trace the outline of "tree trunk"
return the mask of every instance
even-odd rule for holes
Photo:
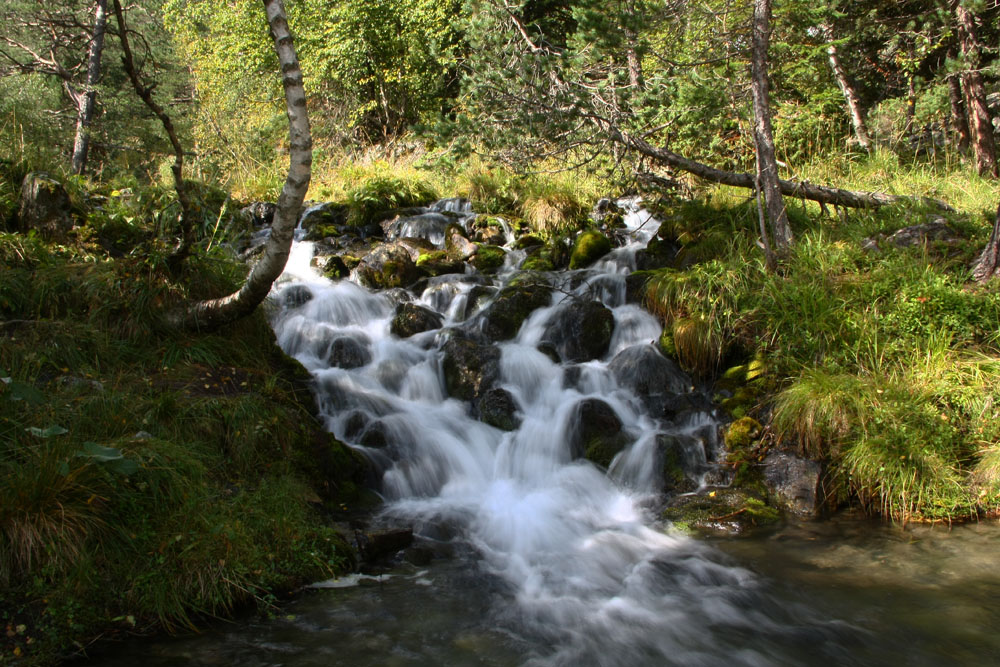
[[[984,176],[1000,177],[997,160],[992,125],[986,101],[985,87],[980,69],[982,46],[977,37],[975,20],[971,13],[963,6],[961,0],[956,0],[954,8],[959,40],[965,68],[962,74],[962,87],[965,94],[966,108],[968,115],[973,149],[979,173]]]
[[[96,96],[96,88],[101,72],[101,64],[107,15],[107,0],[97,0],[95,12],[94,27],[90,43],[86,84],[84,93],[81,97],[78,106],[78,114],[72,159],[72,169],[75,174],[82,174],[85,170],[89,150],[90,132],[90,127],[93,116]]]
[[[968,151],[970,142],[969,135],[969,125],[964,104],[960,76],[956,74],[951,74],[946,77],[949,90],[949,99],[951,111],[951,122],[955,140],[957,144],[959,153],[964,154]],[[955,55],[953,48],[949,53],[949,59],[954,59]]]
[[[857,93],[848,78],[839,57],[839,53],[836,45],[833,40],[833,33],[832,28],[828,23],[821,26],[828,43],[827,52],[830,65],[837,84],[843,94],[857,142],[866,151],[871,151],[871,141],[864,114],[861,107]]]
[[[909,139],[914,131],[915,120],[916,92],[915,74],[910,72],[907,77],[907,97],[905,113],[905,121],[903,133],[903,139]]]
[[[973,278],[979,282],[985,282],[996,275],[1000,274],[1000,205],[998,207],[990,239],[983,251],[973,266]]]
[[[778,253],[791,244],[793,239],[786,212],[779,183],[778,170],[775,154],[769,102],[769,86],[767,66],[771,13],[771,0],[755,0],[754,6],[752,38],[752,91],[755,122],[754,129],[757,163],[757,180],[762,191],[772,238],[771,248]]]
[[[181,209],[180,218],[181,238],[177,246],[168,258],[168,266],[176,272],[190,253],[195,237],[192,209],[187,188],[183,178],[184,152],[170,117],[153,97],[154,85],[144,86],[136,68],[130,45],[129,34],[120,0],[113,0],[113,7],[119,31],[119,37],[122,47],[122,62],[131,83],[136,93],[160,121],[171,143],[176,158],[171,168],[175,189]]]
[[[251,270],[243,286],[236,292],[227,296],[194,304],[172,318],[175,325],[203,331],[211,330],[250,314],[267,296],[273,283],[283,271],[291,248],[294,232],[311,177],[312,145],[302,74],[289,30],[282,0],[263,0],[268,22],[281,68],[289,127],[290,162],[286,180],[279,197],[270,236],[265,246],[264,254]]]

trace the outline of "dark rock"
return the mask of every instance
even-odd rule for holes
[[[515,336],[524,320],[535,310],[549,305],[551,300],[551,289],[548,285],[528,284],[519,284],[504,287],[493,302],[482,314],[482,330],[489,340],[494,341],[509,340]]]
[[[499,292],[498,288],[487,285],[477,285],[468,292],[463,319],[467,319],[479,311],[491,299]]]
[[[450,396],[464,400],[476,400],[485,394],[496,382],[499,376],[500,349],[492,345],[482,345],[468,338],[452,337],[442,346],[443,358],[442,364],[446,388]]]
[[[642,303],[645,298],[646,288],[646,284],[650,277],[650,273],[643,271],[631,272],[625,279],[626,291],[625,299],[626,303]]]
[[[404,303],[397,306],[396,312],[390,326],[390,332],[401,338],[406,338],[430,330],[439,329],[442,325],[442,319],[439,314],[423,306],[412,303]]]
[[[26,175],[22,183],[19,200],[18,222],[20,231],[25,232],[35,230],[45,239],[51,241],[64,241],[73,224],[69,214],[71,207],[69,195],[61,183],[42,172],[33,172]]]
[[[687,492],[693,490],[686,471],[692,468],[691,462],[683,440],[679,437],[660,433],[657,437],[657,454],[662,473],[663,490],[667,492]]]
[[[392,556],[411,545],[413,541],[413,535],[412,528],[390,530],[375,532],[366,532],[356,531],[355,536],[359,554],[366,563],[371,563]]]
[[[485,391],[478,405],[481,421],[504,431],[513,431],[519,426],[520,422],[516,415],[517,405],[511,393],[503,388],[495,387]]]
[[[416,265],[411,257],[409,249],[399,244],[380,244],[370,251],[362,260],[355,270],[359,282],[363,285],[371,288],[380,289],[394,287],[405,287],[412,284],[425,275]]]
[[[609,198],[601,198],[595,205],[591,212],[590,216],[593,221],[598,224],[604,225],[609,228],[614,228],[622,225],[625,212],[615,201]]]
[[[281,293],[281,302],[285,307],[290,309],[299,307],[310,301],[314,296],[311,290],[307,286],[300,284],[294,284],[284,289]]]
[[[819,463],[800,458],[788,452],[771,452],[764,460],[763,479],[766,486],[775,499],[788,511],[796,515],[810,517],[818,515],[822,509],[825,500],[821,490],[821,477],[822,469]]]
[[[372,421],[364,429],[359,439],[359,445],[373,449],[385,449],[391,444],[391,436],[384,422],[380,421]]]
[[[557,309],[542,335],[542,342],[552,345],[562,361],[578,363],[600,358],[607,353],[615,326],[614,317],[610,309],[596,301],[587,301],[573,300]]]
[[[683,372],[675,362],[665,357],[651,344],[633,345],[618,353],[609,364],[609,368],[619,385],[631,390],[644,401],[653,414],[662,415],[668,408],[675,414],[680,412],[685,408],[676,404],[678,397],[682,397],[690,392],[692,387],[691,379]],[[684,406],[688,404],[687,399],[680,398]]]
[[[342,257],[335,255],[328,255],[315,258],[317,268],[320,269],[325,277],[331,280],[337,280],[349,278],[350,270],[347,266]]]
[[[596,398],[589,398],[581,401],[575,406],[571,420],[572,428],[568,437],[571,459],[585,458],[600,466],[607,468],[615,457],[629,442],[628,436],[622,432],[622,423],[612,407],[604,401]]]
[[[328,357],[329,366],[347,369],[358,368],[368,364],[373,357],[366,344],[351,336],[341,336],[331,341]]]
[[[268,226],[272,224],[274,215],[276,211],[276,204],[269,202],[258,201],[245,206],[241,210],[242,215],[252,224],[257,227]]]

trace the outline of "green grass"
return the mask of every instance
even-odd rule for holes
[[[847,219],[824,216],[817,206],[786,200],[797,240],[776,274],[767,273],[755,244],[755,210],[743,193],[719,187],[697,202],[674,204],[660,211],[669,232],[683,248],[702,248],[684,267],[657,271],[647,284],[646,302],[673,333],[668,342],[682,358],[675,328],[693,320],[709,330],[720,347],[705,346],[684,364],[693,371],[710,358],[721,368],[757,357],[766,361],[773,393],[760,399],[756,415],[769,416],[772,439],[793,443],[805,454],[827,461],[842,492],[873,512],[895,520],[951,520],[995,512],[998,505],[1000,462],[995,409],[1000,383],[1000,297],[995,284],[981,286],[971,283],[969,265],[986,242],[1000,187],[963,169],[902,164],[891,154],[879,152],[867,160],[834,159],[801,171],[811,180],[855,188],[944,198],[959,210],[946,216],[960,242],[868,253],[861,248],[864,238],[924,221],[939,214],[918,204],[849,213]]]
[[[141,191],[120,206],[133,212],[135,244],[120,255],[93,240],[114,212],[87,211],[69,244],[51,246],[32,236],[0,232],[0,476],[0,623],[16,630],[0,641],[0,663],[18,652],[30,664],[52,663],[97,635],[158,627],[193,627],[203,615],[220,615],[246,604],[267,604],[274,594],[343,569],[351,556],[343,541],[325,520],[326,513],[360,501],[360,462],[310,415],[311,399],[300,368],[278,351],[265,316],[260,312],[212,335],[190,335],[164,327],[160,316],[181,301],[229,293],[243,277],[245,268],[215,250],[206,252],[208,229],[180,276],[166,271],[158,218],[136,202],[155,201],[155,192]]]

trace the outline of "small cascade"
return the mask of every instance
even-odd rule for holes
[[[427,281],[418,295],[375,293],[348,281],[329,282],[310,267],[312,244],[298,242],[274,299],[282,306],[273,321],[279,344],[314,374],[319,407],[334,435],[365,453],[375,468],[386,503],[385,516],[433,533],[444,524],[504,589],[497,616],[510,632],[551,647],[545,664],[712,664],[718,657],[700,637],[702,626],[714,625],[744,632],[760,623],[748,615],[746,601],[756,588],[753,577],[692,540],[656,527],[647,510],[664,491],[696,490],[719,457],[718,427],[708,399],[693,388],[691,380],[652,346],[662,332],[655,317],[626,301],[624,276],[635,268],[636,254],[656,231],[656,222],[633,201],[622,201],[627,242],[589,269],[548,275],[548,283],[535,286],[534,309],[516,329],[505,330],[503,317],[523,254],[508,253],[508,262],[490,279],[477,275],[446,275]],[[446,226],[456,221],[466,227],[475,216],[466,200],[449,199],[387,224],[388,237],[418,236],[442,248]],[[394,312],[401,297],[437,314],[442,325],[404,338],[392,334]],[[760,664],[762,656],[749,653],[731,657],[732,664]],[[601,336],[587,332],[598,323]],[[489,422],[511,424],[506,430]]]

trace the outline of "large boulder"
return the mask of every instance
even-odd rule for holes
[[[378,289],[409,286],[424,276],[423,271],[417,267],[411,256],[411,250],[402,245],[393,243],[378,244],[362,260],[355,270],[359,282],[366,287]]]
[[[390,326],[390,332],[394,335],[404,339],[426,331],[438,329],[442,326],[442,317],[437,313],[423,306],[413,303],[402,303],[397,306],[395,314]]]
[[[444,247],[449,257],[455,260],[466,260],[473,256],[478,250],[478,246],[467,238],[464,229],[460,226],[456,224],[451,224],[444,230]]]
[[[548,285],[532,284],[519,284],[508,286],[502,289],[493,302],[482,314],[482,331],[490,341],[508,340],[515,337],[522,324],[534,310],[549,305],[551,300],[551,289]]]
[[[520,420],[517,416],[517,405],[511,393],[505,389],[499,387],[495,387],[485,391],[478,405],[481,421],[504,431],[514,431],[520,424]]]
[[[305,239],[312,241],[339,235],[344,232],[349,210],[346,204],[327,202],[309,205],[304,209],[299,222],[299,226],[306,231]]]
[[[500,350],[494,345],[483,345],[467,338],[451,337],[442,348],[443,356],[442,365],[446,389],[449,395],[459,399],[473,401],[478,400],[497,382],[499,375]]]
[[[469,263],[473,265],[477,270],[483,273],[491,273],[502,267],[505,261],[506,254],[503,248],[497,246],[482,244],[478,244],[475,254],[469,258]]]
[[[64,241],[73,224],[69,214],[71,205],[69,195],[61,183],[42,172],[33,172],[26,175],[22,183],[19,201],[19,211],[18,215],[19,227],[22,232],[36,231],[45,239],[51,241]]]
[[[588,398],[580,401],[574,408],[571,418],[572,427],[569,432],[568,441],[571,459],[585,458],[596,464],[606,468],[610,465],[613,459],[629,442],[627,435],[622,432],[622,422],[612,407],[602,399]]]
[[[818,462],[800,458],[790,453],[777,451],[769,454],[764,460],[763,481],[771,495],[772,500],[791,513],[805,517],[815,517],[821,512],[825,499],[821,486],[822,468]]]
[[[677,399],[689,393],[692,389],[691,379],[675,362],[662,355],[658,349],[650,343],[631,346],[620,352],[613,358],[608,367],[620,386],[629,389],[641,398],[654,415],[662,415],[668,410],[672,411]]]
[[[346,369],[358,368],[366,365],[372,360],[372,355],[369,349],[370,340],[360,338],[363,334],[356,336],[345,335],[334,338],[331,343],[328,354],[328,362],[330,366]]]
[[[543,333],[541,342],[543,346],[554,349],[562,361],[580,363],[604,356],[608,351],[615,324],[613,312],[602,304],[596,301],[573,300],[557,309]]]
[[[569,269],[576,269],[583,268],[592,264],[612,250],[612,242],[603,234],[595,230],[589,230],[580,234],[575,243],[569,261]]]

